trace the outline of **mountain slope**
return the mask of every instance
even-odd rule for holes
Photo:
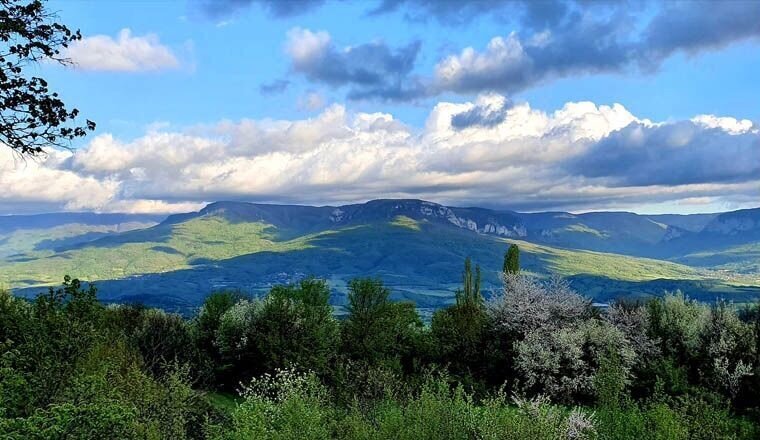
[[[109,235],[137,229],[147,228],[163,220],[163,216],[122,214],[66,213],[52,214],[0,216],[0,258],[21,259],[26,259],[30,257],[29,253],[36,252],[35,256],[53,253],[57,248],[70,246],[95,240]]]
[[[137,300],[161,306],[193,307],[211,290],[233,288],[256,293],[276,283],[289,282],[312,274],[329,279],[334,289],[336,305],[342,301],[348,279],[358,276],[379,276],[392,287],[395,297],[414,300],[422,307],[435,308],[450,301],[458,285],[463,260],[468,256],[482,266],[486,289],[497,288],[503,253],[511,242],[521,245],[523,269],[541,275],[555,273],[570,277],[578,288],[602,301],[624,294],[635,295],[659,294],[664,289],[681,288],[691,295],[709,297],[733,295],[739,300],[756,296],[758,291],[734,286],[753,282],[752,276],[728,277],[722,272],[693,268],[683,264],[591,250],[587,248],[643,247],[656,248],[672,226],[633,213],[594,213],[575,215],[561,212],[525,214],[476,208],[452,208],[417,200],[376,200],[367,203],[334,207],[268,205],[233,202],[214,202],[198,212],[171,216],[154,226],[118,232],[110,230],[96,236],[77,236],[35,242],[32,238],[12,255],[0,254],[0,284],[35,293],[41,285],[57,283],[65,273],[99,283],[103,297],[116,300]],[[720,215],[708,221],[707,226],[720,219]],[[684,231],[682,236],[703,233]]]

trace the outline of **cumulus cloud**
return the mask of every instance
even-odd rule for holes
[[[456,114],[452,115],[451,122],[452,127],[459,129],[477,126],[492,127],[502,123],[507,118],[507,112],[512,106],[512,102],[504,96],[494,95],[496,96],[486,96],[480,97],[477,103],[467,110]]]
[[[552,18],[550,26],[534,29],[530,27],[501,36],[493,37],[483,50],[472,47],[465,48],[458,54],[450,55],[437,63],[433,75],[433,92],[473,93],[486,90],[513,93],[559,78],[578,75],[624,71],[640,58],[638,46],[642,43],[637,42],[623,23],[631,19],[623,9],[603,14],[596,12],[600,5],[587,9],[568,8],[561,19]]]
[[[72,60],[75,68],[94,71],[118,71],[127,72],[150,71],[178,68],[181,63],[168,47],[161,44],[158,37],[154,34],[147,34],[143,36],[133,36],[130,29],[126,28],[121,30],[115,38],[107,35],[98,35],[86,37],[73,43],[65,51],[64,55]]]
[[[68,210],[82,210],[93,209],[108,204],[114,197],[118,182],[106,176],[101,179],[94,176],[85,176],[59,166],[69,153],[55,151],[43,160],[21,160],[6,148],[0,150],[0,186],[3,190],[0,194],[0,204],[57,205]]]
[[[570,162],[570,170],[587,177],[605,177],[612,185],[623,186],[678,185],[690,184],[755,181],[760,177],[760,135],[755,131],[736,131],[737,121],[732,118],[702,117],[697,120],[719,121],[723,124],[706,125],[689,121],[656,125],[650,125],[635,123],[611,134]]]
[[[542,2],[518,2],[505,6],[496,2],[480,4],[473,12],[490,13],[507,8],[522,9],[520,30],[492,38],[483,51],[469,46],[457,54],[446,57],[437,64],[433,76],[432,93],[452,92],[463,93],[481,92],[486,90],[513,93],[559,78],[588,74],[612,72],[621,73],[637,68],[647,71],[656,70],[665,59],[677,52],[693,54],[722,47],[737,41],[760,38],[760,3],[754,1],[720,2],[703,5],[693,2],[665,2],[653,12],[627,3],[558,1],[553,7]],[[416,8],[431,9],[431,2],[424,0],[404,2]],[[467,9],[472,3],[449,6]],[[445,18],[445,7],[437,16]]]
[[[349,86],[349,99],[412,100],[449,93],[468,94],[491,92],[511,94],[562,78],[603,73],[654,72],[669,57],[676,53],[695,54],[720,48],[735,42],[760,38],[760,1],[714,2],[708,5],[697,2],[665,2],[657,5],[632,2],[592,2],[565,0],[546,2],[526,1],[456,2],[439,2],[428,0],[385,0],[370,11],[375,14],[403,10],[409,18],[432,17],[445,24],[460,24],[486,14],[500,18],[506,28],[503,34],[494,36],[485,46],[470,46],[441,58],[431,72],[413,72],[421,45],[417,42],[395,50],[378,41],[338,49],[327,33],[296,29],[289,34],[287,46],[294,70],[313,81],[336,86]]]
[[[337,87],[350,86],[349,97],[354,99],[375,98],[394,100],[402,100],[416,97],[420,92],[419,87],[410,76],[420,49],[420,42],[413,42],[404,47],[393,49],[380,41],[339,48],[333,43],[329,34],[324,31],[312,31],[308,29],[296,28],[289,31],[286,46],[286,51],[290,58],[293,71],[301,74],[313,81]]]
[[[437,89],[467,93],[482,90],[498,90],[503,89],[510,92],[519,90],[527,86],[533,79],[529,72],[533,67],[533,59],[526,53],[522,44],[514,33],[506,38],[495,37],[489,43],[485,52],[480,53],[471,47],[466,48],[458,55],[449,56],[436,65],[434,75]]]
[[[415,197],[455,204],[483,205],[519,209],[633,209],[641,204],[710,201],[750,204],[760,182],[760,135],[755,127],[734,118],[701,115],[687,121],[655,122],[636,117],[620,104],[600,105],[589,102],[572,102],[548,113],[523,102],[513,103],[503,96],[489,94],[464,103],[441,102],[434,106],[422,128],[411,128],[388,113],[356,113],[334,103],[313,117],[299,120],[244,119],[188,128],[182,131],[153,130],[128,142],[104,133],[76,152],[52,152],[45,160],[24,165],[7,157],[0,162],[0,212],[7,212],[24,203],[53,209],[89,209],[103,211],[184,211],[209,201],[228,199],[291,203],[344,203],[383,197]]]
[[[746,119],[738,120],[731,117],[718,117],[714,115],[698,115],[691,119],[693,122],[707,128],[719,128],[728,133],[733,134],[741,134],[746,133],[753,129],[754,126],[751,120]]]

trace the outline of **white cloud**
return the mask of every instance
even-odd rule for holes
[[[527,80],[532,61],[525,52],[521,43],[516,34],[512,33],[507,38],[499,37],[492,38],[485,51],[481,54],[471,47],[466,48],[458,55],[451,55],[441,61],[436,65],[434,75],[436,87],[441,90],[474,91],[501,88],[497,85],[503,82],[521,83]]]
[[[736,135],[736,124],[744,131],[745,123],[724,121],[714,128],[689,121],[657,123],[637,118],[620,104],[600,105],[589,102],[568,103],[551,113],[536,109],[525,103],[513,104],[500,95],[483,95],[473,102],[436,104],[422,129],[413,129],[386,113],[354,113],[339,105],[330,105],[314,117],[300,120],[245,120],[193,127],[181,132],[158,126],[128,143],[103,133],[77,152],[54,152],[46,160],[22,166],[7,161],[0,163],[0,206],[27,202],[68,209],[140,212],[184,211],[197,208],[200,203],[223,199],[310,203],[342,203],[381,197],[417,197],[448,203],[503,205],[524,209],[624,209],[683,201],[716,200],[720,203],[748,203],[759,182],[751,177],[756,162],[743,157],[760,146],[758,135],[751,131]],[[684,168],[681,157],[693,161],[710,151],[710,161],[743,162],[733,177],[729,166],[712,171],[696,167],[687,176],[672,172],[664,178],[646,179],[649,167],[661,176],[663,170]],[[635,168],[621,166],[614,145],[624,145],[628,153],[662,158],[660,163],[650,163],[642,156]],[[598,168],[577,165],[595,151],[605,152]],[[452,121],[463,112],[471,115],[468,125],[455,126]],[[478,115],[487,115],[489,124],[476,124]],[[699,116],[700,121],[712,121],[713,116]],[[498,119],[490,116],[498,110]]]
[[[324,52],[328,50],[331,40],[330,35],[324,31],[320,31],[314,32],[308,29],[298,28],[292,28],[287,35],[286,51],[290,56],[293,64],[296,69],[307,66],[322,56]]]
[[[47,204],[57,204],[68,210],[84,210],[97,209],[108,204],[115,197],[119,182],[107,177],[100,179],[93,176],[84,176],[72,171],[59,168],[63,160],[71,153],[61,152],[53,152],[47,160],[21,160],[3,146],[0,150],[0,186],[3,190],[0,194],[0,203]]]
[[[136,213],[151,214],[178,213],[197,211],[203,208],[207,204],[202,202],[167,202],[159,200],[147,200],[143,199],[131,200],[117,200],[107,206],[105,211],[101,209],[102,212],[127,213],[132,214]]]
[[[719,117],[712,115],[698,115],[691,119],[694,122],[708,128],[717,128],[734,135],[746,133],[753,129],[753,124],[750,120],[746,119],[739,120],[731,117]]]
[[[99,71],[121,71],[125,72],[154,71],[178,68],[181,63],[169,48],[161,43],[155,34],[147,34],[143,36],[133,36],[130,29],[126,28],[120,31],[115,39],[107,35],[96,35],[84,38],[73,43],[66,51],[64,55],[72,60],[76,68],[84,70]]]

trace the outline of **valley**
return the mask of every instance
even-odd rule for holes
[[[678,289],[691,296],[708,301],[724,297],[740,303],[760,297],[758,210],[691,216],[649,216],[611,212],[576,214],[558,212],[522,213],[474,208],[453,208],[418,200],[375,200],[368,203],[335,207],[314,207],[224,202],[212,203],[201,211],[162,218],[88,214],[87,219],[61,215],[58,220],[7,216],[0,221],[0,282],[23,294],[33,294],[59,282],[65,273],[97,283],[104,301],[140,302],[173,310],[192,310],[212,291],[231,289],[254,295],[268,290],[272,285],[291,282],[312,275],[328,279],[333,292],[331,302],[340,310],[345,301],[346,282],[355,276],[368,275],[379,277],[391,288],[395,299],[412,300],[423,310],[432,310],[449,304],[460,281],[461,263],[468,255],[482,267],[486,294],[500,287],[499,275],[504,251],[512,243],[520,245],[523,269],[540,277],[556,274],[569,278],[576,289],[602,303],[620,297],[647,297]]]

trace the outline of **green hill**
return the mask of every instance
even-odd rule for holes
[[[718,272],[660,260],[558,246],[534,241],[534,229],[564,222],[556,213],[529,215],[469,208],[449,208],[421,201],[386,200],[342,207],[318,207],[263,205],[229,202],[212,204],[200,212],[171,216],[158,225],[119,232],[114,226],[67,224],[45,229],[19,229],[3,236],[0,246],[0,283],[22,292],[37,292],[41,286],[58,283],[65,273],[98,282],[104,299],[123,301],[139,301],[171,308],[194,307],[211,291],[230,287],[251,293],[267,290],[272,284],[289,282],[312,274],[329,279],[334,291],[333,304],[341,305],[347,280],[357,276],[378,276],[391,286],[397,299],[410,299],[423,308],[436,308],[450,301],[459,282],[462,262],[467,255],[482,266],[487,290],[497,288],[503,253],[511,242],[521,246],[523,269],[541,276],[553,273],[571,277],[576,286],[601,301],[620,295],[656,295],[667,289],[681,288],[691,294],[737,295],[738,301],[757,293],[755,289],[743,289],[737,286],[752,283],[752,277],[743,275],[729,280]],[[562,226],[567,233],[600,238],[627,234],[602,227],[602,219],[609,224],[611,213],[602,213],[593,221]],[[629,225],[652,224],[651,219],[637,220],[622,212]],[[525,223],[532,216],[536,222]]]

